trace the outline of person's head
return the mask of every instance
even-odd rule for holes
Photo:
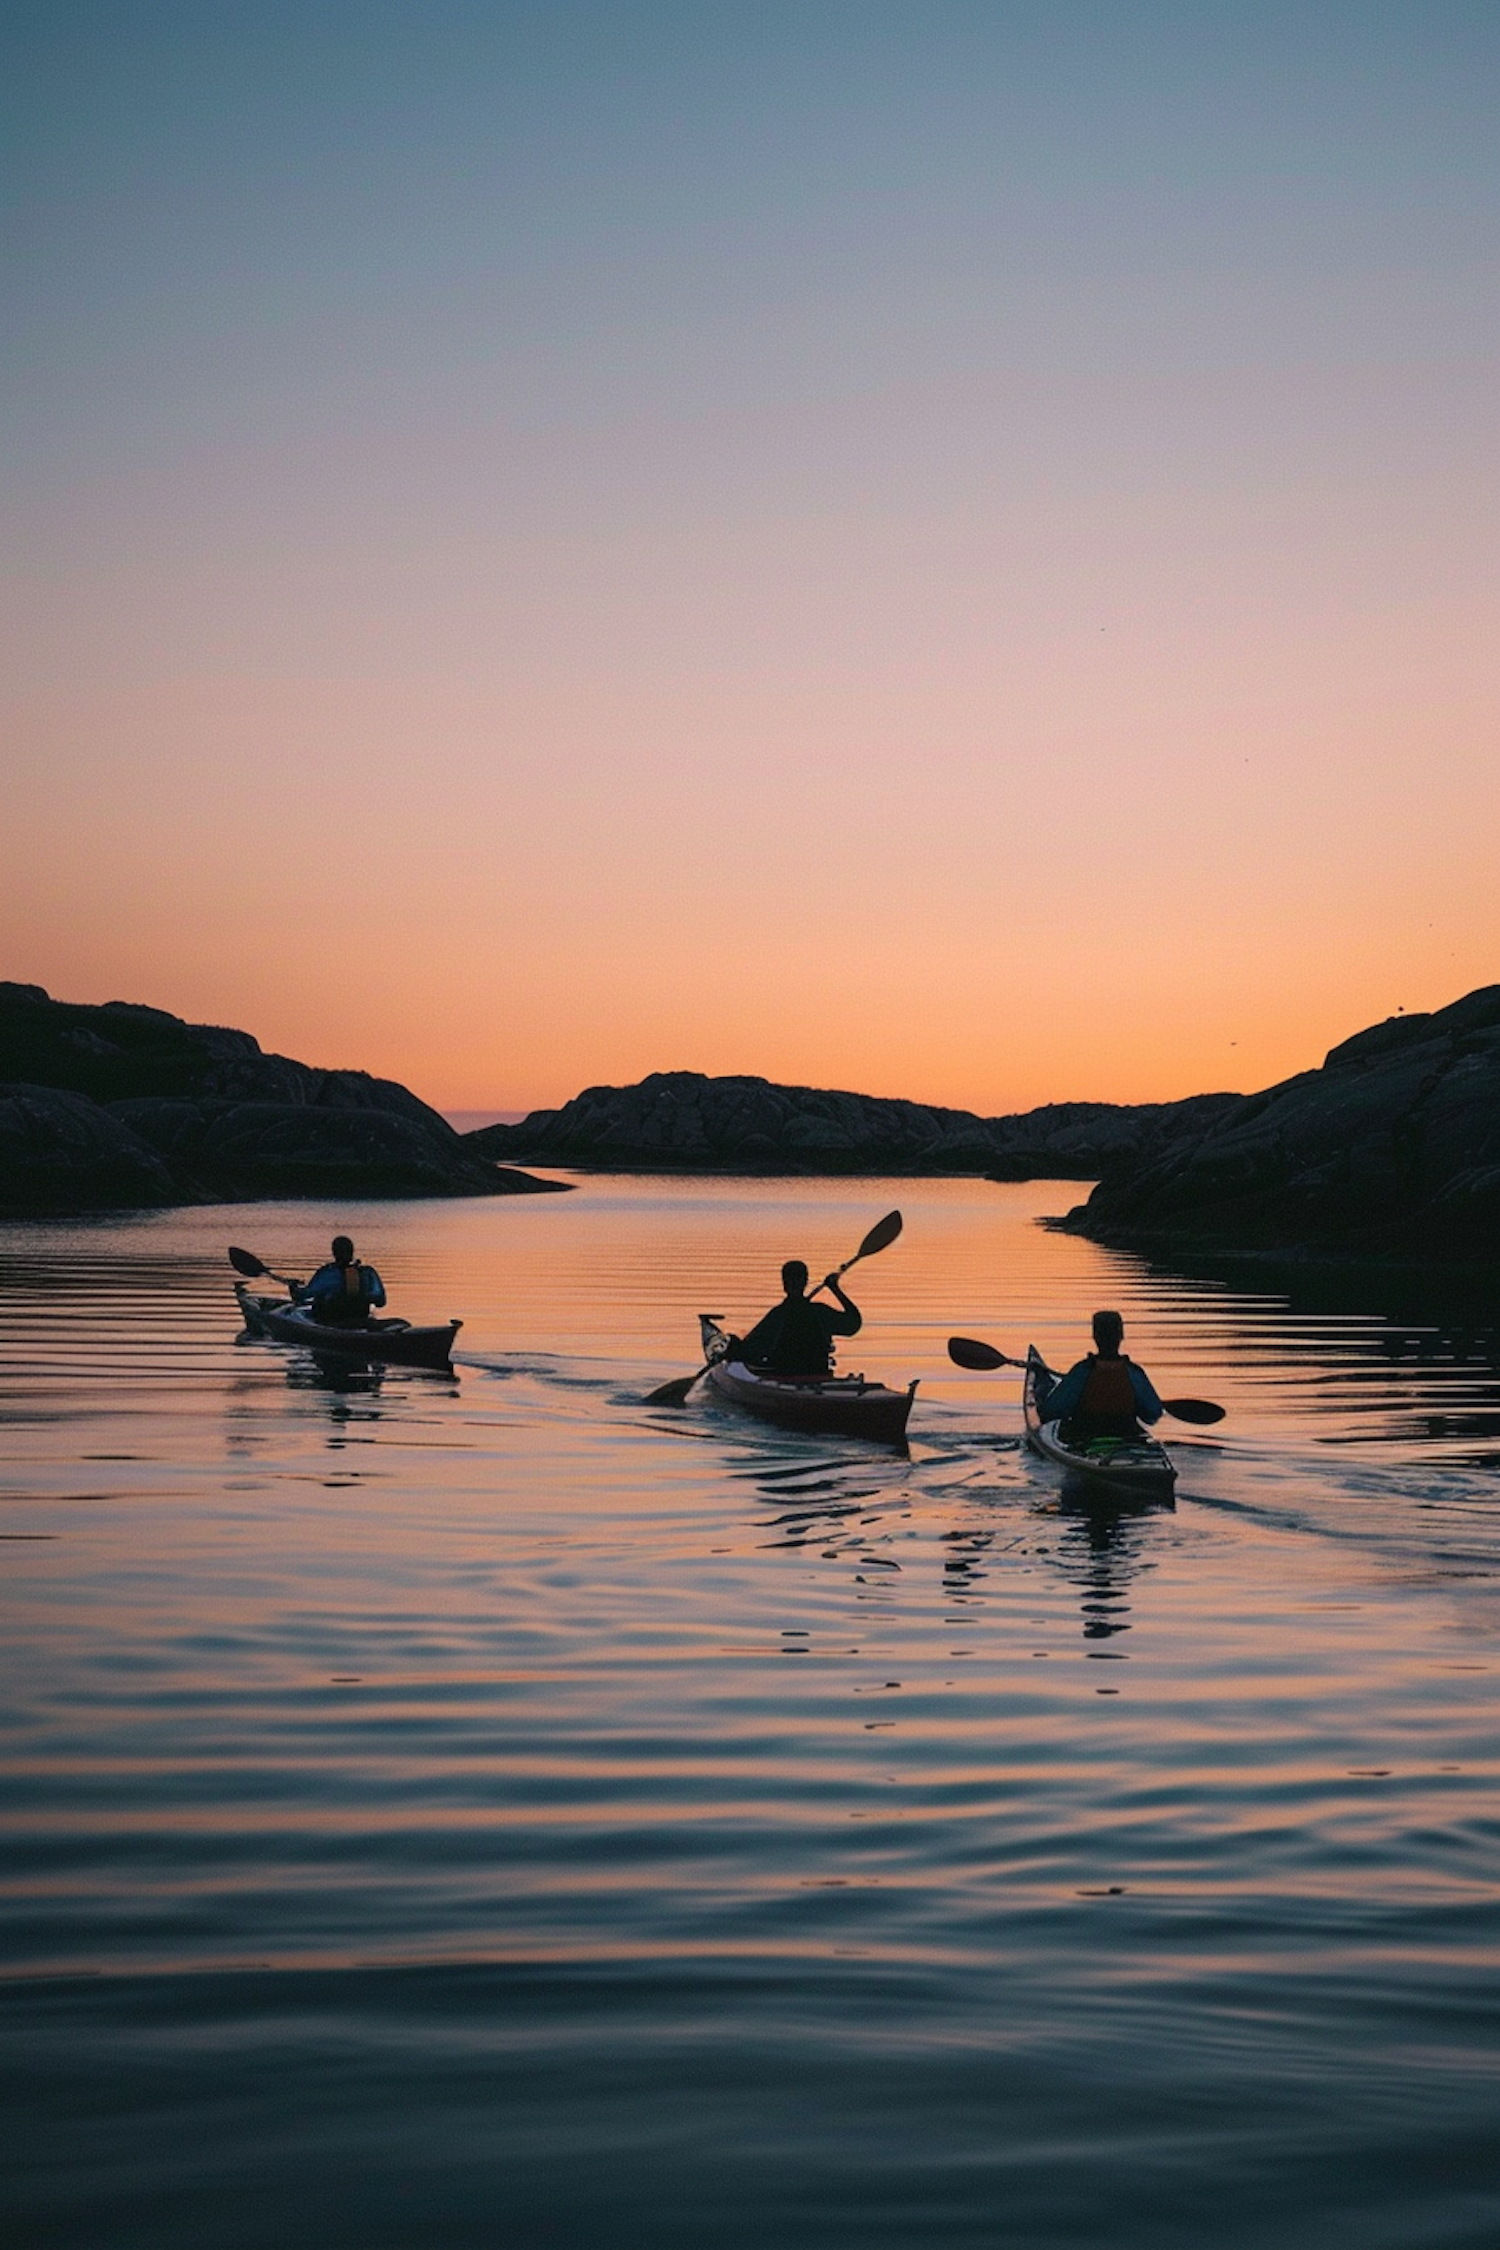
[[[809,1277],[809,1269],[803,1261],[793,1259],[784,1263],[781,1272],[784,1291],[789,1296],[800,1296],[805,1293]]]
[[[1105,1309],[1095,1312],[1092,1322],[1092,1332],[1097,1350],[1106,1356],[1117,1355],[1123,1339],[1124,1325],[1122,1317],[1118,1311]]]
[[[354,1245],[349,1237],[341,1235],[333,1239],[331,1249],[333,1261],[340,1266],[346,1266],[354,1262]]]

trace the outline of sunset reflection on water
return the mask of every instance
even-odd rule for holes
[[[1083,1190],[970,1182],[595,1180],[565,1198],[339,1209],[268,1206],[6,1232],[0,1290],[6,1610],[3,1853],[8,2088],[29,2152],[11,2185],[26,2224],[76,2243],[304,2240],[402,2242],[401,2199],[443,2178],[444,2239],[838,2240],[957,2241],[1097,2242],[1187,2242],[1211,2187],[1226,2242],[1433,2242],[1494,2199],[1497,1517],[1494,1337],[1472,1309],[1409,1293],[1348,1304],[1160,1271],[1030,1223]],[[770,1431],[709,1398],[648,1410],[644,1391],[693,1365],[700,1309],[744,1323],[770,1302],[783,1255],[836,1264],[892,1205],[907,1214],[901,1241],[850,1279],[868,1322],[844,1361],[895,1382],[921,1377],[909,1454]],[[952,1331],[1070,1359],[1097,1303],[1116,1303],[1161,1390],[1222,1399],[1224,1424],[1179,1435],[1176,1509],[1083,1507],[1021,1450],[1016,1381],[962,1376],[945,1358]],[[238,1334],[223,1246],[244,1240],[284,1271],[305,1269],[344,1222],[413,1318],[465,1317],[454,1375],[332,1366]]]

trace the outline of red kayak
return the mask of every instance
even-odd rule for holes
[[[890,1444],[903,1441],[917,1386],[915,1380],[902,1392],[858,1375],[808,1379],[779,1377],[754,1370],[743,1361],[730,1356],[731,1340],[712,1316],[699,1315],[704,1352],[711,1364],[707,1382],[718,1394],[763,1419],[788,1428],[814,1433],[859,1436]]]

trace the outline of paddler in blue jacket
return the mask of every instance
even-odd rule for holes
[[[320,1268],[307,1283],[293,1289],[294,1302],[307,1305],[316,1320],[326,1325],[359,1326],[368,1324],[371,1309],[386,1305],[386,1292],[377,1270],[356,1261],[351,1238],[340,1235],[331,1242],[331,1261]]]
[[[1125,1323],[1117,1310],[1099,1310],[1092,1318],[1095,1352],[1076,1364],[1037,1403],[1044,1420],[1064,1423],[1069,1442],[1087,1442],[1097,1438],[1127,1439],[1141,1435],[1140,1424],[1153,1425],[1165,1410],[1146,1372],[1121,1352]]]
[[[785,1377],[819,1378],[831,1374],[834,1336],[853,1336],[861,1330],[863,1316],[832,1274],[820,1285],[838,1298],[838,1308],[812,1302],[806,1294],[810,1269],[801,1260],[789,1260],[780,1270],[785,1296],[744,1338],[735,1356],[742,1357],[749,1366]]]

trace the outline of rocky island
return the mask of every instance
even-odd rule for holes
[[[1100,1241],[1167,1251],[1252,1251],[1294,1256],[1338,1254],[1451,1262],[1493,1258],[1500,1249],[1500,986],[1489,985],[1432,1014],[1399,1015],[1345,1039],[1318,1066],[1168,1133],[1137,1159],[1103,1176],[1088,1201],[1060,1223]]]
[[[544,1192],[563,1185],[496,1167],[406,1087],[356,1071],[322,1070],[263,1050],[246,1031],[190,1024],[162,1010],[119,1001],[93,1006],[58,1003],[39,986],[0,982],[0,1217],[271,1198],[456,1196]]]
[[[1141,1161],[1186,1133],[1204,1129],[1241,1098],[1213,1093],[1170,1104],[1062,1103],[999,1118],[893,1098],[776,1084],[760,1077],[658,1072],[631,1086],[588,1088],[558,1110],[536,1111],[518,1124],[486,1126],[466,1137],[489,1157],[596,1169],[755,1174],[980,1174],[1007,1179],[1050,1177],[1095,1179]]]
[[[1167,1104],[1064,1103],[997,1118],[907,1101],[775,1084],[757,1077],[658,1072],[631,1086],[589,1088],[562,1107],[468,1136],[488,1156],[585,1168],[778,1174],[981,1173],[993,1179],[1079,1178],[1098,1182],[1088,1200],[1057,1224],[1108,1243],[1180,1253],[1240,1252],[1464,1262],[1500,1253],[1500,987],[1490,985],[1430,1014],[1400,1014],[1340,1042],[1319,1066],[1252,1095],[1206,1094]]]

